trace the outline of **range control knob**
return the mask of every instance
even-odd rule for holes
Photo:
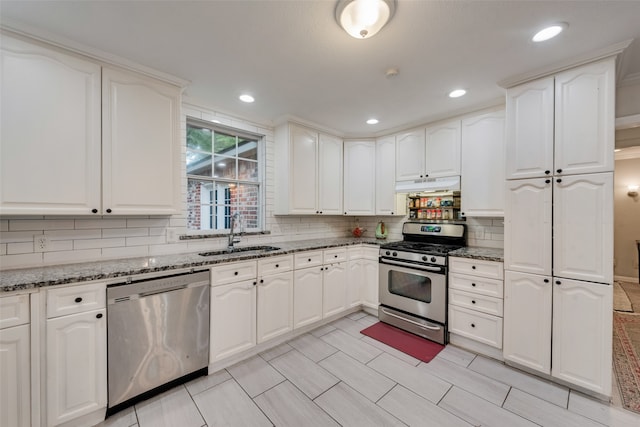
[[[436,257],[431,257],[430,261],[432,262],[436,262]]]
[[[429,260],[428,259],[428,257],[426,256],[422,256],[422,260],[425,261]]]
[[[394,251],[392,254],[394,257],[398,255],[397,252]]]
[[[385,253],[388,257],[391,253],[390,251],[386,251]]]

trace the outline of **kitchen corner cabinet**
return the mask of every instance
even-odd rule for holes
[[[504,217],[505,144],[504,135],[504,110],[479,115],[462,120],[462,145],[461,190],[462,197],[461,215],[468,217]]]
[[[375,203],[376,187],[376,172],[375,168],[376,164],[376,141],[344,141],[344,215],[374,215],[376,207]]]
[[[275,132],[275,210],[276,214],[309,215],[343,215],[343,141],[336,137],[321,133],[315,130],[291,123],[285,123],[276,127]]]
[[[508,89],[506,99],[508,144],[506,151],[506,179],[516,179],[538,177],[555,174],[566,175],[607,172],[613,171],[614,161],[613,151],[614,145],[615,101],[615,61],[611,58],[571,69],[552,76]]]
[[[2,381],[0,397],[0,426],[6,426],[27,427],[32,425],[31,420],[31,362],[29,295],[20,295],[0,298],[0,371],[2,375]]]
[[[55,215],[130,214],[172,214],[180,211],[181,159],[179,137],[180,88],[133,72],[100,65],[60,49],[12,38],[3,34],[1,72],[2,100],[2,124],[0,148],[0,214]]]
[[[80,285],[47,291],[46,347],[47,354],[46,361],[47,378],[46,387],[48,425],[57,425],[94,412],[106,408],[107,402],[107,336],[106,313],[106,285],[102,283],[93,283],[86,285]]]

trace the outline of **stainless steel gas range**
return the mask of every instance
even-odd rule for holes
[[[448,252],[466,246],[466,224],[407,222],[403,225],[403,241],[393,242],[381,245],[379,255],[379,296],[380,304],[378,312],[379,320],[444,345],[447,340],[447,284]]]

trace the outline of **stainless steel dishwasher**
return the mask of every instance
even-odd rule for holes
[[[142,397],[148,397],[164,385],[174,384],[197,374],[205,374],[209,356],[209,314],[210,271],[201,271],[112,285],[107,287],[108,347],[108,414],[112,413]]]

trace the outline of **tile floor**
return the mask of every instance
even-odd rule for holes
[[[98,426],[103,427],[143,427],[284,426],[447,426],[577,426],[640,426],[640,415],[607,405],[561,386],[523,373],[495,361],[448,345],[431,363],[424,363],[359,333],[364,328],[376,322],[376,318],[363,312],[357,312],[226,369],[180,386],[114,415]]]

